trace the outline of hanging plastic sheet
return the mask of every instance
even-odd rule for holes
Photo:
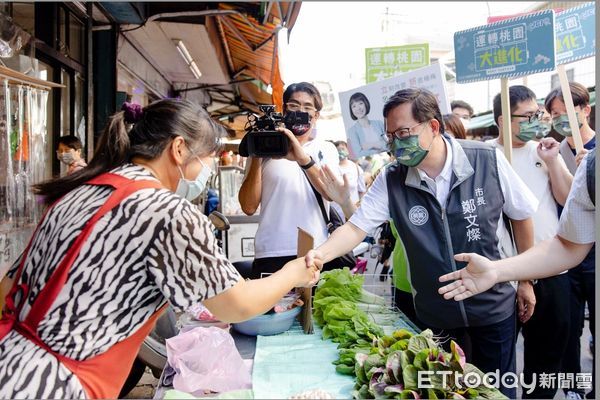
[[[23,250],[38,221],[42,214],[42,205],[37,202],[32,190],[32,185],[49,178],[47,164],[47,140],[46,119],[48,91],[35,89],[21,85],[13,85],[4,79],[0,93],[0,279],[9,267]]]
[[[3,193],[2,204],[3,212],[0,214],[3,218],[3,223],[12,224],[14,206],[14,189],[12,154],[12,134],[13,130],[12,111],[12,102],[10,86],[7,80],[3,80],[3,97],[4,103],[3,112],[0,117],[3,124],[2,141],[2,149],[0,169],[4,170],[5,174],[2,178],[2,182],[0,182],[4,188]]]
[[[31,88],[27,88],[26,107],[28,118],[27,118],[29,129],[29,156],[30,182],[34,183],[38,183],[50,178],[47,167],[48,157],[48,142],[46,124],[48,93],[49,91]],[[31,215],[35,223],[40,220],[43,211],[42,205],[32,194],[31,189],[29,192],[30,196],[29,200],[32,211]]]
[[[29,134],[27,121],[25,121],[25,110],[24,89],[22,85],[12,87],[14,98],[12,103],[14,106],[13,111],[15,119],[13,130],[11,148],[14,148],[12,156],[15,192],[14,195],[13,214],[15,217],[15,223],[17,228],[27,226],[33,222],[31,204],[33,197],[30,189],[29,158]]]

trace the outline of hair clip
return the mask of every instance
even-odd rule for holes
[[[124,102],[121,109],[124,113],[124,118],[126,122],[130,124],[134,124],[138,122],[142,118],[143,114],[143,109],[141,105],[134,103]]]

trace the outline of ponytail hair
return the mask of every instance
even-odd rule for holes
[[[150,160],[159,157],[170,142],[177,136],[182,136],[194,156],[208,156],[220,148],[220,137],[226,133],[223,127],[211,119],[206,111],[200,106],[184,100],[165,99],[154,102],[143,109],[139,106],[125,103],[121,111],[112,115],[98,141],[92,158],[87,166],[69,175],[52,179],[33,186],[34,193],[44,197],[44,203],[51,204],[75,188],[96,177],[127,163],[135,156]]]

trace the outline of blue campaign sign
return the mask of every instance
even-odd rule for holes
[[[591,2],[564,11],[556,15],[555,27],[557,64],[564,64],[590,57],[595,56],[595,3]]]
[[[527,75],[554,70],[556,62],[555,50],[554,13],[553,9],[505,20],[455,33],[454,40],[455,59],[457,82],[462,83]]]

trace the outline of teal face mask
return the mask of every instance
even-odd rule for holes
[[[338,150],[338,152],[339,160],[342,161],[348,158],[349,154],[347,151],[343,150]]]
[[[536,138],[539,139],[546,137],[549,133],[552,127],[551,123],[544,122],[540,122],[540,125],[537,132],[536,133]]]
[[[572,132],[569,124],[568,115],[564,114],[558,117],[554,118],[552,125],[557,132],[563,136],[568,137],[572,136]],[[576,111],[576,116],[579,122],[579,117]],[[581,123],[579,123],[579,128],[583,127]]]
[[[401,139],[395,138],[392,144],[392,151],[395,155],[399,163],[410,167],[414,167],[421,163],[428,153],[429,149],[426,150],[421,147],[419,143],[418,136],[411,136]]]
[[[520,129],[518,134],[516,136],[518,139],[524,142],[527,142],[535,138],[537,134],[540,129],[540,121],[536,120],[537,121],[527,122],[529,121],[520,122],[519,125]]]

